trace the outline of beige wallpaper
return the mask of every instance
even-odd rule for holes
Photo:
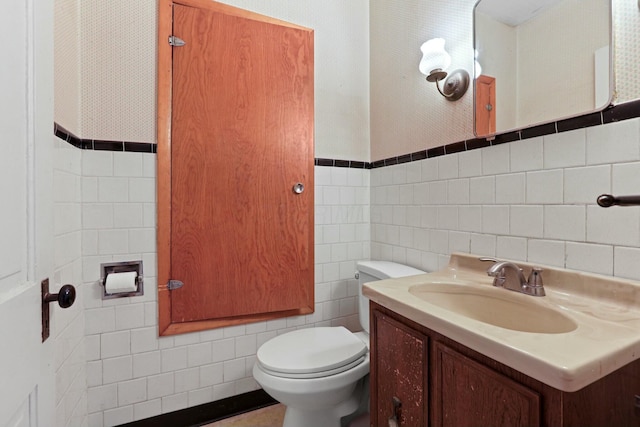
[[[459,0],[455,1],[439,0],[370,0],[371,52],[371,161],[413,152],[461,140],[472,134],[473,100],[472,92],[468,91],[458,102],[449,102],[438,93],[434,85],[425,81],[425,77],[417,70],[421,58],[420,45],[427,40],[436,37],[446,38],[446,48],[452,57],[451,70],[458,68],[471,69],[473,61],[471,10],[476,0]]]
[[[614,10],[615,46],[615,77],[616,103],[621,103],[640,98],[640,47],[640,6],[636,0],[613,0]]]
[[[81,0],[82,86],[82,134],[84,138],[146,142],[155,142],[156,12],[156,2],[151,0],[138,1],[122,0]]]
[[[56,0],[54,6],[54,74],[55,78],[54,85],[54,120],[66,129],[80,133],[82,125],[81,96],[82,87],[81,80],[81,70],[80,57],[81,53],[80,38],[80,9],[78,0]]]
[[[113,0],[105,1],[89,0],[55,0],[55,121],[80,138],[123,141],[155,142],[156,1],[150,0],[143,1]]]

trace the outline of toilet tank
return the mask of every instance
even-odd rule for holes
[[[359,319],[364,331],[369,332],[369,299],[362,294],[362,288],[365,283],[386,279],[403,277],[427,273],[423,271],[409,266],[387,261],[360,261],[356,263],[357,270],[356,277],[358,278],[359,304]]]

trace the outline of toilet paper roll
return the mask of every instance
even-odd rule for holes
[[[112,273],[107,275],[105,287],[106,293],[111,294],[123,293],[136,292],[137,290],[136,277],[137,279],[137,272],[133,271],[128,272]]]

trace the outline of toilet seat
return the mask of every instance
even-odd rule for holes
[[[360,364],[365,360],[368,349],[364,342],[344,327],[318,327],[289,332],[272,339],[261,346],[257,353],[257,361],[263,371],[271,375],[288,378],[319,378],[337,374],[350,369]]]
[[[338,367],[330,370],[318,372],[302,373],[285,373],[271,370],[267,368],[263,365],[259,363],[261,369],[266,373],[273,376],[292,379],[313,379],[327,377],[341,373],[350,369],[364,362],[367,356],[362,356],[356,360],[343,366]]]

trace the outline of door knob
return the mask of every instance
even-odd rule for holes
[[[304,185],[301,183],[296,183],[293,187],[293,191],[295,194],[299,194],[303,193],[304,189]]]
[[[41,303],[42,337],[42,343],[50,336],[50,314],[49,303],[57,301],[61,308],[68,308],[75,302],[76,296],[76,291],[74,285],[65,285],[61,287],[58,293],[53,294],[49,292],[49,280],[48,278],[41,281]]]
[[[61,287],[58,293],[52,294],[47,292],[43,297],[43,303],[50,303],[56,300],[61,308],[67,308],[72,306],[75,301],[76,295],[76,291],[73,285],[68,284]]]

